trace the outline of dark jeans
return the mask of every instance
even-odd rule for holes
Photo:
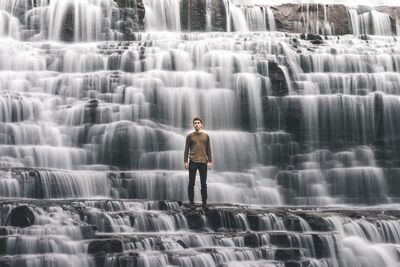
[[[206,184],[207,176],[207,165],[206,163],[196,162],[189,161],[189,180],[188,191],[189,201],[192,202],[194,201],[194,194],[195,178],[197,170],[199,170],[201,185],[201,192],[202,200],[203,204],[206,204],[207,200],[207,182]]]

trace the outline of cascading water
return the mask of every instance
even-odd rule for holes
[[[273,6],[244,0],[3,0],[0,4],[0,266],[36,266],[40,267],[83,266],[115,267],[126,266],[235,266],[400,267],[399,183],[400,167],[400,96],[400,45],[398,37],[398,7],[359,7],[329,4],[285,4]],[[195,115],[201,116],[212,143],[214,164],[208,176],[209,211],[186,208],[188,173],[182,169],[185,136],[192,130],[191,121]],[[195,201],[201,200],[196,190]]]
[[[263,31],[270,30],[272,31],[276,29],[276,27],[273,13],[269,6],[254,6],[240,5],[234,0],[224,0],[225,9],[227,14],[227,31]]]
[[[387,35],[391,35],[392,31],[391,26],[390,15],[376,11],[372,9],[368,12],[363,13],[358,15],[357,9],[349,9],[349,15],[351,23],[353,34],[357,35],[364,34]]]
[[[180,18],[180,14],[179,1],[175,0],[144,0],[143,3],[145,6],[146,13],[145,18],[146,26],[146,30],[151,31],[158,31],[162,30],[175,31],[180,31],[180,25],[181,27]]]

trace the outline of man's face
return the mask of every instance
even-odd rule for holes
[[[202,128],[202,124],[201,121],[197,120],[196,119],[193,123],[193,126],[195,130],[198,130]]]

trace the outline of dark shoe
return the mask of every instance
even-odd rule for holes
[[[208,205],[203,203],[202,207],[204,211],[208,211],[209,209]]]
[[[190,202],[189,206],[191,209],[195,209],[196,207],[194,202]]]

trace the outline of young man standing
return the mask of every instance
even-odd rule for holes
[[[202,198],[203,208],[207,209],[207,169],[210,170],[211,168],[212,157],[211,154],[211,146],[210,139],[208,134],[202,131],[202,119],[196,116],[193,120],[193,126],[195,131],[187,135],[186,140],[184,154],[184,165],[185,169],[189,169],[189,176],[188,195],[190,203],[191,208],[195,208],[194,199],[194,192],[195,178],[197,170],[199,170],[201,183],[201,194]],[[188,163],[188,157],[190,160]]]

